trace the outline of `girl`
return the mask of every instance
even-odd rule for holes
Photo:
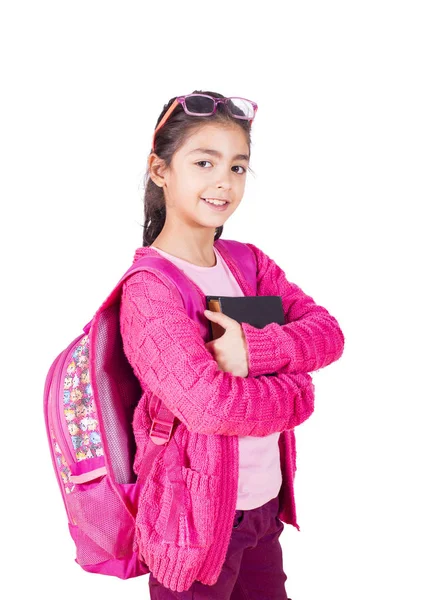
[[[181,463],[169,465],[170,448],[166,447],[163,460],[156,461],[142,489],[136,523],[139,554],[150,569],[149,588],[153,599],[287,600],[280,537],[285,522],[297,527],[293,487],[296,458],[294,428],[308,418],[313,410],[314,390],[310,373],[335,361],[343,354],[344,337],[335,318],[286,278],[283,270],[254,244],[246,243],[257,265],[257,292],[252,290],[232,257],[226,240],[220,240],[225,221],[235,212],[243,197],[250,157],[250,128],[257,109],[255,102],[241,98],[228,98],[213,92],[196,92],[171,99],[157,120],[146,176],[144,245],[135,251],[134,261],[145,254],[157,254],[173,262],[191,281],[194,289],[204,295],[281,295],[286,324],[271,323],[262,329],[240,323],[223,314],[205,312],[201,319],[215,321],[226,331],[220,338],[209,341],[201,335],[198,324],[187,315],[180,294],[169,280],[147,269],[130,276],[123,285],[120,320],[124,350],[144,391],[134,414],[133,424],[137,447],[133,470],[138,474],[149,438],[151,422],[149,402],[155,392],[179,420],[171,439],[178,449]],[[170,508],[173,495],[172,467],[182,474],[190,498],[183,497],[178,518]]]

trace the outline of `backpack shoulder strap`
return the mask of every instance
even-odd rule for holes
[[[189,307],[193,294],[179,269],[171,262],[162,257],[156,257],[146,255],[133,263],[117,283],[112,291],[96,312],[93,318],[84,328],[84,332],[90,335],[90,354],[89,358],[91,386],[99,409],[98,414],[103,433],[107,431],[104,438],[105,461],[108,469],[120,483],[131,481],[132,473],[132,460],[135,442],[130,432],[130,426],[134,409],[140,398],[140,383],[128,361],[123,350],[122,339],[120,333],[120,303],[123,283],[133,274],[144,269],[152,270],[159,276],[172,280],[181,294],[185,305]],[[154,395],[151,409],[152,423],[150,434],[150,443],[151,454],[145,457],[144,469],[149,469],[153,458],[157,455],[161,447],[171,439],[175,416],[158,397]],[[108,437],[119,442],[108,445]]]
[[[252,290],[254,295],[256,295],[257,287],[257,265],[255,256],[252,250],[245,243],[235,240],[223,239],[219,238],[215,243],[218,249],[227,260],[232,260],[236,265],[249,284]]]
[[[186,276],[170,261],[160,256],[146,256],[140,258],[130,266],[115,286],[112,291],[96,312],[96,314],[101,312],[119,300],[123,284],[129,277],[137,272],[144,270],[148,270],[153,271],[159,277],[166,277],[174,283],[181,295],[186,309],[191,317],[194,313],[194,305],[191,296],[190,284]],[[83,329],[85,333],[89,332],[94,316],[93,319],[85,325]]]

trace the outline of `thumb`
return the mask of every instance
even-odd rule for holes
[[[213,351],[214,349],[214,347],[216,340],[214,339],[211,340],[205,343],[205,348],[209,351]]]

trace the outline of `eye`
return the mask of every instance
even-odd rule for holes
[[[237,168],[243,169],[243,170],[240,174],[240,172],[236,173],[242,175],[247,172],[246,171],[245,167],[241,166],[242,165],[238,165],[234,167]],[[194,164],[201,166],[201,164],[207,163],[211,164],[210,161],[202,160],[203,161],[198,161]]]

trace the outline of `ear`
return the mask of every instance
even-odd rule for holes
[[[155,184],[159,187],[164,187],[165,181],[165,177],[166,167],[165,162],[154,153],[149,155],[148,161],[149,173],[150,177]]]

